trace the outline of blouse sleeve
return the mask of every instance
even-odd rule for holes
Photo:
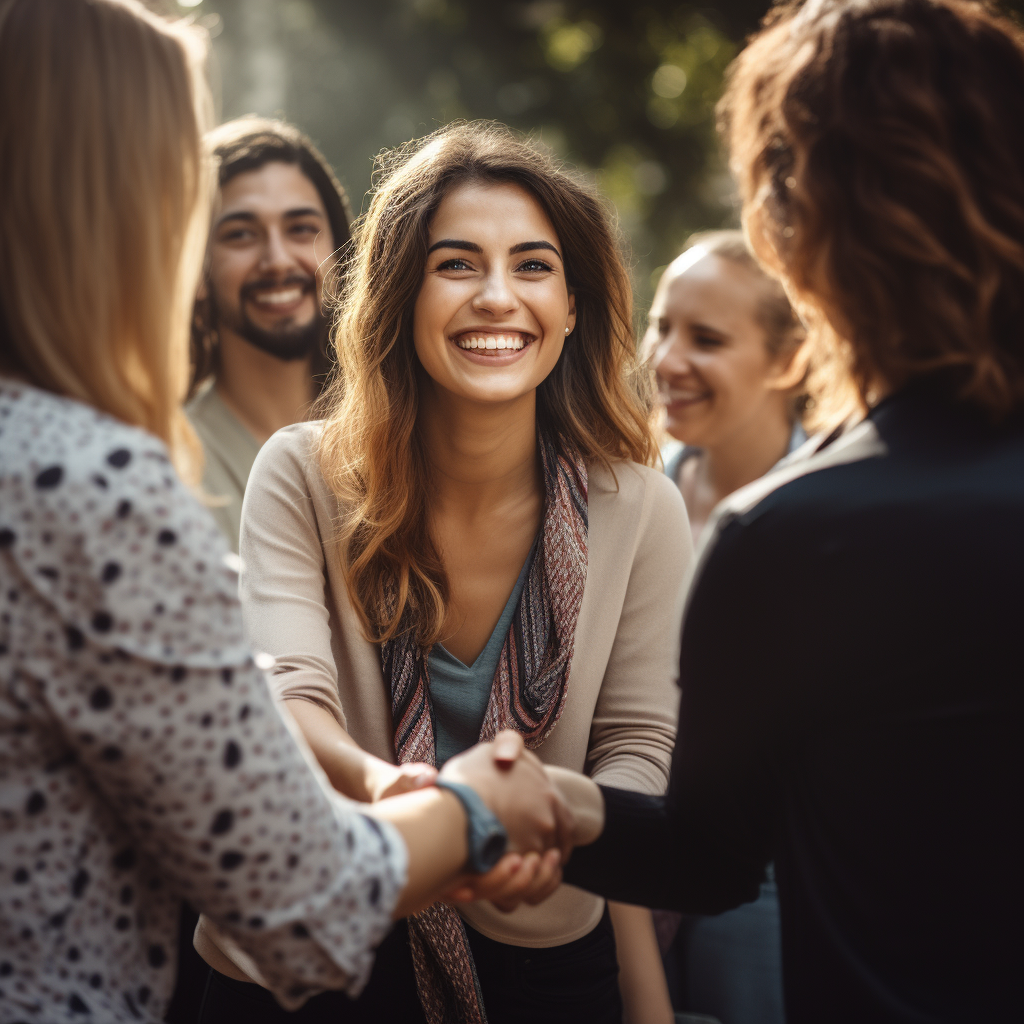
[[[684,504],[677,487],[662,473],[644,473],[644,496],[626,595],[594,714],[588,758],[589,773],[600,784],[649,793],[663,793],[667,785],[675,738],[678,706],[678,641],[684,599],[692,558],[692,541]]]
[[[302,467],[302,435],[295,432],[308,430],[307,424],[279,432],[263,447],[251,471],[243,506],[240,551],[243,566],[240,593],[244,609],[246,633],[257,650],[271,652],[275,663],[269,680],[277,698],[305,699],[330,711],[343,728],[347,728],[346,716],[339,697],[337,663],[332,649],[330,616],[325,597],[327,590],[323,544],[315,511]]]
[[[285,1006],[296,1007],[316,990],[341,987],[356,993],[364,983],[405,880],[407,853],[398,831],[364,816],[330,789],[285,724],[243,638],[236,572],[214,521],[178,481],[159,443],[136,431],[124,431],[128,444],[78,455],[73,464],[51,470],[51,484],[35,496],[37,529],[45,540],[34,543],[28,527],[12,550],[23,576],[56,613],[65,634],[37,667],[41,677],[68,681],[44,687],[48,713],[141,855],[153,860],[165,880],[251,955],[266,983]],[[44,559],[60,573],[42,573]]]

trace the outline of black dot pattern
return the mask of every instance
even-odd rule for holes
[[[186,898],[248,950],[280,1000],[293,1008],[324,987],[357,988],[364,982],[405,878],[405,846],[388,826],[373,827],[310,772],[245,645],[237,596],[237,577],[213,519],[178,480],[159,441],[73,401],[0,379],[0,858],[0,1020],[47,1021],[157,1022],[163,1019],[175,976],[180,899]]]

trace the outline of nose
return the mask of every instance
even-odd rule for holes
[[[669,381],[686,376],[692,372],[692,366],[690,360],[690,351],[679,331],[673,329],[659,339],[654,347],[651,359],[652,367],[659,378]]]
[[[489,271],[482,281],[479,289],[473,299],[472,306],[475,311],[488,313],[493,316],[504,316],[518,309],[520,302],[503,267],[496,267]]]
[[[259,266],[260,272],[269,276],[283,277],[288,273],[296,269],[297,264],[286,242],[283,233],[274,227],[266,233],[263,249],[260,254]]]

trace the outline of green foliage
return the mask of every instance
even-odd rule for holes
[[[371,158],[380,149],[428,132],[455,118],[494,118],[536,135],[563,159],[593,174],[617,211],[624,242],[634,268],[639,304],[650,298],[652,272],[675,256],[689,232],[735,221],[737,208],[714,128],[714,105],[721,91],[724,71],[746,32],[755,26],[767,3],[733,2],[710,9],[693,3],[580,0],[491,3],[470,0],[204,0],[196,13],[221,17],[216,47],[220,59],[225,118],[259,106],[259,67],[288,69],[279,112],[310,132],[336,166],[358,209],[370,182]],[[262,36],[255,13],[268,4]]]

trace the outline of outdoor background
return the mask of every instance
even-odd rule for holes
[[[644,316],[658,274],[693,230],[737,224],[738,208],[714,127],[714,105],[721,92],[725,67],[768,8],[768,0],[728,0],[711,6],[667,0],[528,0],[200,0],[177,4],[209,27],[214,47],[213,73],[221,120],[250,112],[283,117],[311,134],[339,175],[356,213],[365,208],[375,155],[382,149],[425,134],[455,118],[494,118],[537,135],[561,157],[592,174],[617,211],[634,278],[638,314]]]

